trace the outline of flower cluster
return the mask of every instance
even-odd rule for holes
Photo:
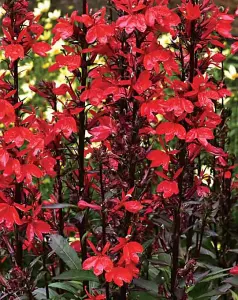
[[[24,268],[23,251],[44,255],[45,248],[44,235],[57,232],[65,236],[72,232],[77,240],[72,245],[80,254],[83,270],[90,270],[101,279],[106,291],[105,295],[96,291],[94,296],[89,293],[87,282],[84,289],[89,299],[109,299],[112,291],[121,288],[120,299],[125,299],[133,279],[138,277],[159,249],[171,257],[171,276],[170,287],[162,286],[157,290],[174,300],[180,288],[180,280],[186,282],[181,299],[186,299],[186,285],[192,282],[197,258],[200,253],[206,220],[214,224],[214,216],[209,215],[216,197],[221,197],[216,215],[224,228],[228,226],[226,215],[230,214],[232,203],[232,191],[237,185],[231,180],[235,162],[226,150],[228,112],[224,106],[224,99],[231,94],[224,82],[224,78],[215,79],[210,71],[214,66],[222,71],[224,39],[233,37],[230,32],[233,16],[215,6],[213,1],[185,1],[175,10],[168,8],[168,1],[150,0],[110,0],[109,11],[115,9],[118,18],[110,20],[105,7],[93,14],[89,12],[87,2],[83,0],[83,15],[75,11],[69,16],[60,17],[52,30],[53,36],[51,44],[39,40],[44,31],[38,20],[28,8],[28,1],[5,1],[3,7],[6,12],[2,22],[4,35],[1,45],[10,75],[2,74],[0,80],[0,121],[2,125],[0,156],[0,225],[5,236],[15,233],[16,241],[3,242],[5,249],[13,249],[14,260],[19,268]],[[41,97],[51,113],[50,121],[38,114],[37,109],[23,102],[19,95],[19,65],[32,51],[44,58],[60,39],[62,46],[48,72],[60,72],[66,68],[69,74],[61,85],[43,80],[29,88]],[[182,234],[187,235],[187,250],[192,246],[192,238],[200,221],[199,211],[205,214],[200,230],[200,237],[194,246],[195,251],[187,254],[187,261],[179,265],[179,247]],[[41,186],[44,178],[51,178],[52,185],[48,200],[42,199]],[[161,44],[160,37],[165,33],[172,37],[169,46]],[[171,227],[157,226],[165,215]],[[224,254],[229,247],[227,233],[223,233],[227,241],[222,245]],[[232,53],[236,53],[238,49],[236,41],[232,46]],[[217,47],[220,51],[214,54],[210,49]],[[43,258],[44,269],[48,269]],[[66,267],[61,264],[60,272]],[[205,172],[209,168],[213,170],[209,173]]]

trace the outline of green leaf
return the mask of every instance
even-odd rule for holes
[[[225,268],[227,269],[220,269],[220,270],[209,273],[206,277],[201,280],[200,282],[206,282],[210,281],[214,279],[220,278],[228,275],[227,274],[226,272],[231,269],[229,268]],[[221,274],[224,273],[226,274]]]
[[[47,209],[56,209],[71,208],[77,208],[77,206],[72,204],[64,203],[57,203],[55,204],[43,205],[42,208]]]
[[[203,282],[207,282],[217,279],[221,278],[225,276],[227,276],[227,274],[215,274],[217,275],[208,276],[200,281]]]
[[[144,299],[149,300],[158,300],[159,295],[155,296],[150,295],[148,292],[140,291],[133,291],[131,292],[130,292],[129,296],[129,300],[146,300]],[[166,299],[161,296],[159,299],[161,299],[159,300]]]
[[[223,282],[231,284],[233,286],[238,287],[238,277],[237,276],[234,276],[226,278]]]
[[[44,288],[39,288],[33,291],[33,295],[36,300],[46,300],[47,298],[46,293],[46,289]],[[63,300],[63,298],[61,298],[59,294],[58,294],[53,290],[49,288],[49,294],[50,298],[57,297],[59,298],[57,299],[61,299]]]
[[[158,294],[158,285],[154,282],[147,280],[143,280],[145,279],[137,278],[139,279],[134,279],[133,281],[134,285],[135,285],[146,290],[146,291],[155,296],[159,295]]]
[[[73,294],[77,292],[77,289],[76,289],[69,284],[69,282],[54,282],[56,283],[52,283],[48,285],[53,288],[57,288],[73,293]]]
[[[219,291],[215,290],[211,290],[213,291],[210,291],[201,295],[202,296],[200,296],[195,299],[202,299],[206,298],[207,299],[212,299],[209,297],[215,296],[219,294]]]
[[[98,282],[98,278],[92,273],[92,271],[81,270],[75,269],[77,270],[71,270],[64,272],[61,274],[53,278],[53,279],[58,280],[66,280],[83,281],[93,281]]]
[[[65,263],[70,269],[76,269],[80,270],[81,268],[81,262],[75,250],[71,247],[70,246],[67,240],[61,236],[57,234],[53,234],[55,235],[51,235],[50,238],[49,244],[52,249]]]
[[[230,291],[232,295],[233,300],[238,300],[238,296],[234,291],[230,290]]]

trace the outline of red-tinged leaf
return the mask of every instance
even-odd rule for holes
[[[221,156],[225,156],[227,155],[222,148],[219,148],[212,145],[208,143],[205,145],[203,145],[205,149],[208,153],[210,153],[214,155]]]
[[[71,117],[63,117],[55,124],[54,129],[55,133],[58,134],[61,132],[62,132],[65,137],[68,138],[69,138],[71,134],[77,132],[77,127],[75,119]]]
[[[21,204],[17,203],[14,203],[14,206],[19,210],[26,213],[27,212],[31,210],[32,208],[32,206],[28,205]]]
[[[225,45],[221,42],[217,40],[212,40],[210,41],[212,45],[219,47],[223,49],[225,48]]]
[[[5,50],[5,55],[6,57],[11,59],[13,61],[18,60],[16,59],[24,58],[24,48],[19,44],[11,44],[9,45],[4,48]]]
[[[216,53],[216,54],[211,57],[211,58],[215,63],[219,63],[224,61],[226,58],[226,56],[221,53]]]
[[[138,213],[142,208],[143,210],[143,205],[140,205],[142,204],[138,201],[126,201],[124,204],[125,209],[130,212],[133,213]]]
[[[7,93],[4,97],[4,99],[6,99],[11,98],[14,94],[15,96],[15,94],[17,90],[15,89]]]
[[[127,199],[131,197],[132,197],[132,195],[135,189],[135,187],[133,187],[129,189],[125,196],[121,197]],[[124,191],[122,191],[122,195],[124,195]]]
[[[106,273],[105,276],[107,282],[111,282],[113,281],[117,286],[121,287],[124,283],[124,282],[129,284],[132,281],[133,277],[132,273],[127,269],[122,267],[116,267],[111,270],[111,271]]]
[[[72,115],[76,115],[82,112],[84,109],[83,107],[80,108],[70,109],[70,114]]]
[[[65,95],[67,91],[68,93],[69,89],[69,86],[66,84],[62,84],[58,87],[57,88],[53,88],[53,90],[52,90],[55,95]]]
[[[234,43],[231,45],[231,52],[232,54],[236,54],[237,51],[238,53],[238,41]]]
[[[91,139],[92,142],[99,142],[107,139],[108,137],[112,132],[111,128],[101,125],[103,126],[99,126],[95,127],[88,132],[93,136]]]
[[[183,171],[184,167],[180,167],[182,168],[179,168],[176,172],[173,177],[174,180],[176,180]]]
[[[60,54],[56,56],[56,62],[59,68],[60,67],[67,67],[69,71],[73,71],[81,66],[81,57],[78,55],[68,55],[66,56],[62,54]]]
[[[176,181],[162,181],[157,187],[157,192],[159,193],[163,193],[163,197],[166,198],[168,198],[179,193],[178,185]]]
[[[180,139],[185,139],[186,135],[186,131],[184,127],[181,125],[177,123],[167,122],[163,122],[158,125],[156,129],[156,133],[159,135],[161,135],[165,134],[165,138],[166,142],[170,141],[171,140],[176,136]]]
[[[186,11],[185,18],[190,21],[195,20],[199,18],[201,14],[200,10],[199,5],[195,4],[195,5],[191,2],[190,2],[186,4]]]
[[[138,78],[136,83],[133,87],[135,91],[139,94],[141,94],[151,87],[152,83],[150,79],[150,72],[146,70],[144,71],[142,71]]]
[[[81,209],[90,208],[94,210],[98,211],[102,210],[102,207],[96,204],[89,203],[83,200],[80,200],[78,203],[78,207]]]
[[[170,161],[170,158],[168,154],[160,150],[153,150],[147,155],[147,159],[151,160],[152,162],[150,166],[151,167],[155,167],[162,166],[164,170],[168,170],[169,165]]]
[[[155,171],[155,174],[162,178],[166,180],[169,180],[170,179],[167,175],[162,172],[158,171]]]
[[[45,53],[51,50],[51,46],[48,43],[44,42],[38,42],[34,44],[33,44],[32,48],[33,52],[39,55],[40,56],[44,57],[48,54]]]

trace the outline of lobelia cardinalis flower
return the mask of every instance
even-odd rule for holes
[[[139,201],[135,200],[127,200],[129,199],[133,196],[132,195],[134,188],[131,188],[127,193],[126,195],[124,191],[122,191],[122,193],[121,200],[117,199],[115,199],[112,201],[116,204],[113,209],[115,211],[116,211],[123,207],[124,207],[126,211],[133,213],[138,213],[142,208],[143,210],[143,206]]]
[[[231,189],[238,185],[232,179],[234,170],[232,158],[226,151],[228,113],[224,105],[224,99],[232,94],[225,88],[224,79],[213,78],[212,67],[220,68],[225,59],[225,47],[224,38],[230,38],[231,24],[234,18],[227,10],[221,11],[210,0],[197,3],[182,1],[175,10],[168,7],[168,1],[152,0],[110,0],[107,7],[92,13],[85,0],[81,16],[77,11],[58,19],[52,31],[54,36],[50,45],[40,39],[44,29],[29,10],[27,1],[16,0],[4,2],[3,33],[1,45],[9,72],[0,76],[0,120],[1,124],[0,149],[0,217],[1,231],[9,238],[9,242],[0,240],[4,252],[8,248],[18,265],[25,267],[24,260],[18,256],[27,249],[30,255],[42,255],[43,270],[65,269],[55,256],[48,257],[49,245],[43,239],[43,235],[55,232],[77,239],[69,245],[78,252],[84,270],[92,270],[96,276],[100,276],[100,290],[85,290],[87,299],[105,299],[117,293],[124,299],[130,291],[133,278],[144,277],[144,272],[140,272],[141,253],[149,261],[160,250],[172,255],[170,268],[171,276],[166,283],[158,286],[158,296],[176,298],[178,294],[185,300],[187,289],[179,289],[181,276],[186,285],[192,283],[194,270],[178,258],[181,235],[185,236],[189,247],[189,236],[199,220],[197,213],[209,223],[211,218],[204,207],[216,206],[214,200],[222,196],[215,217],[219,227],[231,212],[224,219],[222,203],[228,204],[224,208],[232,207]],[[23,100],[19,84],[17,68],[31,52],[44,57],[60,38],[62,45],[49,71],[59,74],[66,68],[69,75],[59,84],[44,80],[30,87],[51,111],[47,117],[37,111],[33,104]],[[23,284],[16,292],[17,298],[28,292],[25,277]],[[201,172],[203,164],[212,169],[214,178],[206,176]],[[87,233],[101,248],[96,248],[90,240],[86,241]],[[151,242],[145,252],[142,245],[147,244],[149,236]],[[232,46],[232,54],[237,52],[236,41]],[[173,222],[174,233],[166,226]],[[163,40],[164,34],[168,34],[166,45]],[[169,220],[158,227],[160,220]],[[212,187],[211,178],[217,182]],[[34,271],[29,281],[34,281]],[[113,16],[107,16],[112,8]],[[131,234],[132,225],[136,234]],[[94,255],[89,256],[90,247]],[[214,54],[214,47],[220,52]],[[43,212],[40,203],[45,204]],[[16,294],[10,290],[9,295]],[[76,225],[70,224],[73,219]]]
[[[232,275],[236,275],[234,276],[238,275],[238,266],[236,266],[232,267],[229,271],[229,273]]]
[[[106,254],[110,247],[110,243],[108,241],[107,243],[102,250],[103,251],[98,251],[90,240],[87,240],[88,243],[90,247],[93,251],[95,255],[86,259],[83,263],[82,267],[84,270],[88,270],[93,269],[94,274],[97,276],[101,275],[104,271],[108,272],[112,270],[113,266],[113,263],[110,258]]]
[[[93,295],[89,294],[89,293],[85,287],[85,291],[88,297],[89,298],[85,298],[85,300],[105,300],[106,298],[107,297],[103,294],[99,294],[96,292],[95,291],[95,295]]]
[[[138,253],[142,253],[143,251],[143,246],[137,242],[129,241],[129,238],[118,238],[119,244],[113,247],[111,250],[112,253],[115,253],[122,249],[123,253],[120,261],[122,261],[126,263],[127,265],[131,263],[138,264],[139,260],[139,258]]]

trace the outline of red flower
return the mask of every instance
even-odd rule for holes
[[[232,54],[236,54],[236,53],[238,50],[238,42],[236,42],[232,44],[231,48],[231,52]]]
[[[132,273],[127,268],[119,267],[115,267],[110,271],[105,274],[105,278],[107,282],[111,282],[114,281],[114,283],[120,287],[123,285],[123,282],[128,283],[129,283],[132,281],[133,277]]]
[[[238,266],[234,266],[234,267],[230,269],[229,273],[233,275],[238,275]]]
[[[200,10],[199,5],[195,4],[195,6],[193,3],[189,2],[190,3],[187,3],[185,7],[186,7],[185,18],[190,21],[195,20],[199,18],[201,14]]]
[[[86,41],[89,43],[94,43],[97,39],[101,44],[105,44],[108,42],[108,38],[114,35],[114,28],[112,25],[102,24],[97,24],[93,26],[87,31],[86,37]]]
[[[199,127],[201,128],[196,128],[192,129],[187,133],[186,138],[186,142],[194,142],[195,138],[196,139],[203,145],[206,146],[208,144],[207,139],[214,139],[214,136],[212,130],[209,128],[203,127]]]
[[[186,131],[184,127],[181,125],[177,123],[167,122],[163,122],[158,125],[156,129],[156,133],[159,135],[161,135],[165,134],[165,138],[166,142],[170,141],[171,140],[176,136],[180,139],[185,139],[186,135]]]
[[[151,76],[149,71],[145,70],[146,71],[142,71],[137,80],[135,85],[133,87],[135,91],[139,94],[141,94],[151,87],[152,83],[150,79],[150,75]]]
[[[55,124],[54,129],[55,133],[57,134],[61,132],[62,132],[65,137],[67,138],[71,137],[70,136],[73,132],[77,132],[77,126],[74,118],[70,117],[63,117]]]
[[[15,122],[15,112],[14,108],[8,101],[4,100],[0,100],[0,119],[1,123],[3,123],[7,126],[11,123]]]
[[[81,245],[80,241],[73,241],[75,242],[71,242],[70,245],[76,252],[81,252]]]
[[[12,59],[10,60],[14,61],[20,58],[24,58],[24,48],[19,44],[11,44],[5,47],[5,55],[6,57]]]
[[[73,34],[73,25],[71,24],[71,20],[60,18],[59,21],[59,23],[55,25],[54,29],[52,31],[53,35],[54,33],[55,35],[53,39],[53,44],[54,44],[61,38],[64,40],[72,36]]]
[[[56,63],[49,68],[49,72],[54,71],[62,67],[67,67],[69,71],[73,71],[81,66],[81,59],[80,55],[76,55],[74,54],[70,55],[66,55],[60,54],[56,56]]]
[[[4,224],[8,229],[12,228],[14,224],[21,225],[22,223],[22,222],[16,209],[15,204],[12,200],[6,197],[3,193],[4,192],[0,192],[0,224],[4,223]]]
[[[34,44],[33,44],[32,48],[33,52],[34,52],[40,56],[44,57],[48,54],[45,53],[51,50],[51,46],[48,43],[44,42],[38,42]]]
[[[128,239],[126,238],[118,238],[119,244],[112,248],[111,252],[115,253],[121,249],[123,250],[123,252],[122,259],[119,261],[125,261],[126,264],[128,264],[132,263],[137,264],[139,261],[139,255],[138,257],[137,253],[142,253],[143,251],[144,250],[142,245],[137,242],[132,241],[128,241]]]
[[[95,204],[86,202],[87,201],[81,200],[78,202],[78,207],[81,209],[90,208],[97,211],[99,211],[103,208],[99,205]]]
[[[142,14],[137,14],[133,15],[126,15],[119,18],[117,20],[116,24],[119,28],[124,29],[125,29],[126,33],[129,34],[133,32],[136,29],[141,32],[145,32],[147,27],[145,20],[145,16]]]
[[[89,298],[84,299],[87,300],[102,300],[106,299],[106,296],[103,294],[99,294],[96,292],[95,291],[95,295],[93,295],[89,294],[86,288],[85,287],[85,291],[88,297]]]
[[[134,188],[132,188],[132,190],[131,188],[125,196],[124,190],[123,192],[122,190],[122,195],[121,200],[117,199],[114,199],[114,203],[115,202],[118,204],[114,207],[113,211],[117,211],[118,210],[122,207],[124,206],[124,208],[128,211],[132,213],[138,213],[143,207],[139,201],[135,200],[127,200],[132,197],[132,195]]]
[[[173,195],[177,195],[179,192],[178,185],[176,181],[169,181],[165,180],[160,183],[159,184],[157,187],[157,192],[163,193],[163,197],[166,198],[168,198],[172,196]]]
[[[104,271],[108,272],[112,270],[113,266],[113,264],[111,260],[106,254],[110,246],[110,244],[108,241],[101,252],[97,251],[94,245],[88,239],[88,243],[95,254],[95,256],[90,257],[86,259],[83,263],[82,267],[84,270],[88,270],[93,269],[94,274],[97,276],[101,275]]]
[[[27,221],[27,225],[26,236],[29,242],[32,242],[35,234],[42,242],[43,238],[43,234],[49,233],[51,228],[49,224],[43,221],[38,219],[37,217],[41,211],[41,206],[38,206],[33,212],[33,213],[32,217],[29,218],[25,221]]]
[[[152,162],[150,166],[151,167],[155,167],[162,166],[164,170],[166,170],[168,171],[169,164],[170,162],[170,158],[168,154],[160,150],[153,150],[147,155],[147,159],[151,160]]]

